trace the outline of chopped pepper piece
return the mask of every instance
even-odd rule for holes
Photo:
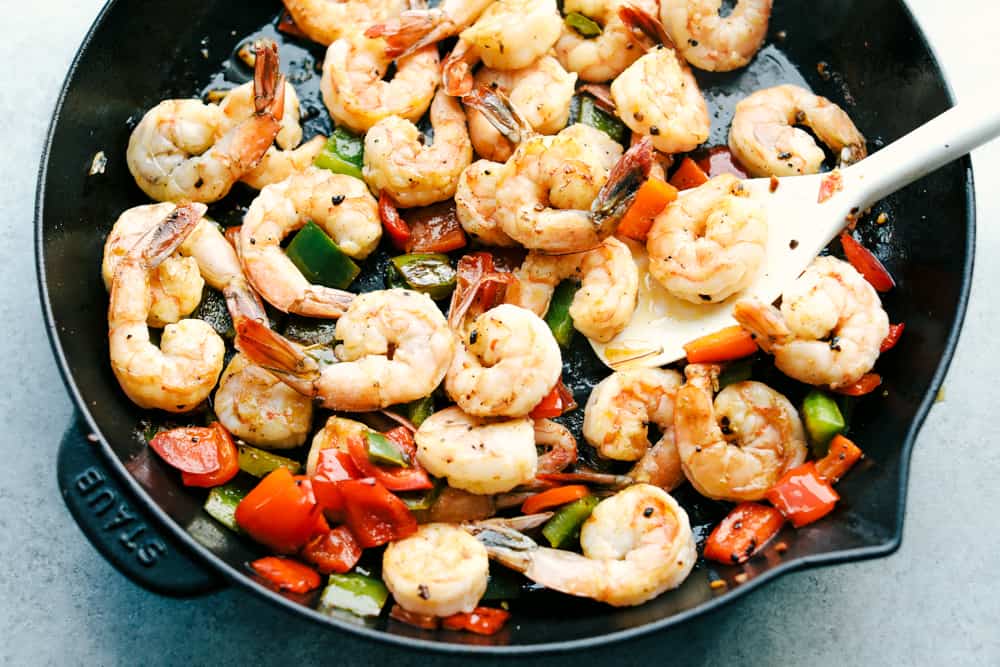
[[[572,393],[565,385],[560,377],[560,379],[550,392],[540,403],[534,407],[529,416],[533,419],[548,419],[557,417],[576,408],[577,404]]]
[[[767,499],[787,518],[798,528],[813,522],[830,513],[840,498],[828,482],[820,476],[814,462],[808,462],[787,472],[766,494]]]
[[[684,345],[687,359],[690,363],[714,363],[733,360],[748,356],[758,351],[757,344],[750,333],[738,325],[734,325],[694,340]]]
[[[709,179],[707,174],[700,168],[696,162],[689,157],[686,156],[669,180],[670,184],[680,190],[684,190],[694,188],[706,183]]]
[[[337,483],[344,500],[345,506],[345,522],[361,546],[367,548],[378,546],[410,536],[417,530],[417,522],[405,504],[373,478],[356,480],[348,480]]]
[[[836,435],[829,444],[829,450],[826,456],[816,462],[816,469],[820,476],[832,484],[838,482],[863,456],[863,452],[849,439],[841,435]]]
[[[229,432],[224,428],[220,422],[214,422],[206,429],[212,433],[208,440],[216,446],[219,468],[215,471],[204,473],[194,473],[182,470],[182,481],[186,486],[205,487],[210,488],[229,482],[238,474],[239,468],[237,448]]]
[[[238,449],[239,454],[238,459],[239,469],[255,477],[263,477],[278,468],[286,468],[293,474],[299,473],[301,469],[301,464],[291,459],[277,455],[267,451],[244,444],[239,444]]]
[[[265,557],[250,563],[251,569],[261,577],[282,591],[304,594],[319,587],[321,580],[315,570],[301,563],[287,558],[275,557]]]
[[[344,480],[362,478],[362,474],[354,464],[350,455],[334,448],[327,448],[320,451],[315,471],[312,477],[312,486],[317,502],[323,509],[333,512],[341,512],[344,507],[344,502],[337,483]]]
[[[895,324],[890,324],[889,329],[889,333],[880,345],[880,353],[884,353],[895,347],[899,340],[905,328],[905,323],[901,323]]]
[[[882,379],[880,375],[875,373],[867,373],[853,384],[840,387],[834,390],[840,394],[850,396],[861,396],[869,394],[882,384]]]
[[[408,288],[428,294],[432,299],[439,300],[449,297],[456,285],[456,274],[447,255],[432,253],[413,253],[395,257],[391,261],[394,269]]]
[[[359,179],[363,178],[362,170],[363,164],[364,142],[363,137],[354,134],[342,127],[337,127],[313,162],[316,167],[329,170],[335,173],[348,175]]]
[[[594,98],[588,95],[583,95],[580,99],[579,122],[605,132],[610,138],[619,143],[624,143],[627,127],[616,117],[600,108]]]
[[[841,244],[847,261],[879,292],[886,292],[895,287],[895,282],[891,275],[878,258],[847,232],[843,232],[840,236]]]
[[[434,486],[427,473],[416,461],[416,445],[406,429],[401,428],[385,433],[386,437],[393,440],[408,457],[411,463],[410,467],[384,467],[377,465],[371,461],[365,441],[358,437],[350,437],[347,442],[348,452],[354,464],[364,477],[374,478],[390,491],[414,491],[430,489]]]
[[[459,613],[442,619],[441,624],[443,628],[451,630],[462,630],[482,635],[492,635],[502,630],[510,616],[509,612],[499,609],[479,606],[469,613]]]
[[[406,417],[414,426],[418,427],[430,416],[434,413],[435,408],[433,396],[428,396],[406,404],[405,409]]]
[[[576,293],[580,286],[577,282],[567,280],[560,283],[556,288],[551,299],[549,309],[545,316],[545,321],[549,326],[558,344],[564,348],[568,348],[572,342],[574,331],[574,324],[569,311]]]
[[[335,610],[344,610],[363,617],[374,617],[379,615],[389,596],[388,590],[381,580],[355,573],[350,574],[330,574],[327,586],[321,594],[318,606],[319,612],[328,614]]]
[[[655,177],[651,177],[640,186],[632,203],[620,222],[616,234],[640,241],[645,241],[655,218],[672,202],[677,199],[678,191],[675,187]]]
[[[736,506],[711,533],[705,544],[703,557],[725,564],[738,564],[746,561],[765,546],[780,530],[785,521],[784,516],[775,508],[752,502],[745,502]]]
[[[411,462],[409,456],[397,445],[381,433],[370,431],[366,433],[367,452],[369,460],[376,464],[383,465],[405,467],[411,467]]]
[[[217,521],[233,531],[240,530],[235,518],[236,509],[240,502],[245,496],[247,492],[232,484],[221,485],[211,489],[204,504],[204,510]]]
[[[833,398],[818,390],[811,390],[804,399],[802,409],[805,425],[815,456],[821,456],[825,455],[829,443],[832,438],[846,428],[846,424],[837,404]]]
[[[566,25],[573,29],[585,38],[590,38],[599,36],[602,32],[602,28],[597,22],[581,13],[577,12],[570,12],[564,19]]]
[[[466,235],[458,219],[455,205],[453,199],[436,204],[408,210],[406,219],[410,229],[411,236],[405,251],[411,253],[445,253],[460,249],[467,244]]]
[[[583,485],[567,485],[546,490],[527,498],[522,505],[521,509],[523,514],[533,514],[548,509],[564,505],[589,495],[589,489]]]
[[[362,554],[362,549],[350,531],[346,526],[338,526],[323,534],[318,535],[311,539],[303,549],[301,554],[304,559],[315,565],[322,574],[340,573],[346,573],[356,565]]]
[[[578,536],[580,528],[599,503],[598,499],[593,496],[586,496],[575,501],[559,510],[553,517],[548,520],[541,531],[552,547],[557,548],[570,542]]]
[[[278,468],[262,479],[255,488],[248,493],[236,508],[235,519],[239,526],[255,540],[264,544],[279,553],[293,553],[304,545],[314,534],[321,518],[321,512],[314,499],[308,480],[295,479],[286,468]]]
[[[309,282],[337,289],[343,289],[349,286],[360,272],[360,268],[348,257],[318,225],[310,221],[296,233],[286,250],[287,256]]]
[[[411,234],[409,226],[399,215],[397,206],[388,193],[384,190],[379,196],[379,211],[384,230],[395,247],[405,252],[410,240]]]

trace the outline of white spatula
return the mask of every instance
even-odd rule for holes
[[[884,197],[965,154],[1000,134],[1000,111],[984,99],[984,103],[961,103],[862,161],[839,171],[842,187],[822,203],[818,201],[821,184],[830,174],[822,174],[780,178],[775,190],[769,178],[749,179],[742,183],[767,210],[769,233],[766,263],[754,285],[718,304],[694,304],[672,297],[646,271],[648,260],[643,244],[630,243],[640,272],[639,303],[632,321],[626,329],[609,343],[591,343],[601,359],[612,368],[661,366],[686,357],[683,344],[736,323],[731,316],[732,304],[746,296],[756,296],[767,302],[774,302],[820,251],[846,227],[850,216],[865,210]]]

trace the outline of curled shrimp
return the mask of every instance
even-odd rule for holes
[[[353,295],[347,292],[309,283],[287,256],[281,246],[283,239],[312,220],[325,230],[347,256],[360,259],[369,255],[378,244],[382,229],[377,202],[362,181],[352,177],[317,168],[311,167],[279,183],[265,187],[251,204],[244,218],[239,237],[239,255],[247,277],[264,299],[280,310],[307,316],[337,318],[351,302]]]
[[[739,0],[726,18],[719,15],[723,0],[661,0],[660,15],[665,28],[687,62],[702,70],[723,72],[735,70],[748,64],[761,46],[766,36],[772,7],[772,0]]]
[[[650,137],[656,150],[669,154],[691,151],[709,138],[710,123],[706,103],[691,70],[668,42],[667,46],[657,46],[637,59],[612,82],[610,92],[618,116],[633,132]],[[655,35],[661,40],[667,39],[656,17],[642,12],[628,4],[623,8],[622,19]]]
[[[357,31],[359,26],[368,25],[391,19],[406,10],[410,4],[410,0],[282,0],[297,27],[310,39],[323,45],[328,45],[337,39]]]
[[[399,16],[368,27],[365,33],[368,38],[379,38],[384,39],[386,56],[393,59],[404,57],[420,49],[456,35],[474,23],[495,0],[444,0],[437,7],[412,9],[402,12]]]
[[[455,195],[458,179],[461,173],[472,161],[472,150],[464,112],[456,99],[438,90],[430,109],[430,120],[434,130],[433,144],[426,145],[420,132],[412,122],[393,116],[382,119],[369,130],[365,137],[364,164],[364,179],[375,192],[387,191],[400,207],[424,206],[449,199]]]
[[[460,223],[465,231],[480,242],[486,245],[502,247],[516,247],[518,243],[505,234],[495,216],[497,205],[495,194],[504,164],[487,160],[477,160],[465,168],[459,176],[455,194],[456,214]]]
[[[197,100],[166,100],[147,112],[131,134],[126,155],[128,167],[138,186],[151,198],[160,201],[181,201],[214,202],[224,197],[238,180],[257,166],[281,129],[285,96],[274,92],[284,89],[284,77],[278,74],[278,47],[272,42],[261,41],[257,43],[254,85],[254,113],[234,126],[222,110],[216,105],[207,105]]]
[[[742,326],[754,333],[760,348],[773,355],[776,367],[790,377],[809,384],[830,386],[836,388],[853,384],[872,368],[880,352],[880,347],[889,330],[888,318],[874,289],[849,263],[829,256],[815,258],[806,271],[783,292],[780,311],[773,306],[754,300],[743,300],[735,303],[733,315]]]
[[[328,409],[350,411],[368,411],[408,402],[430,395],[443,379],[454,356],[454,336],[439,309],[427,295],[409,290],[395,289],[359,294],[336,324],[336,337],[340,342],[334,350],[338,363],[323,364],[307,349],[292,342],[251,319],[238,324],[237,347],[253,361],[267,369],[299,392],[318,399]]]
[[[589,598],[615,606],[636,606],[678,586],[687,578],[697,559],[697,551],[688,516],[682,507],[664,490],[648,484],[636,484],[600,502],[581,528],[580,539],[583,554],[539,546],[524,534],[495,522],[466,523],[465,528],[484,544],[491,559],[522,573],[534,582],[563,593]]]
[[[710,303],[722,301],[751,284],[759,272],[766,256],[767,222],[763,207],[749,197],[736,177],[730,174],[723,174],[690,191],[667,207],[654,221],[647,239],[650,273],[670,294],[693,303]]]
[[[556,56],[567,70],[577,73],[582,81],[601,83],[615,79],[643,54],[644,50],[635,42],[631,28],[618,16],[621,6],[631,5],[654,16],[658,10],[658,0],[565,0],[563,10],[566,14],[580,13],[597,22],[602,28],[600,35],[590,38],[585,37],[567,24],[562,29],[562,34],[555,46]]]
[[[528,309],[542,317],[547,312],[555,289],[561,281],[570,278],[581,280],[581,288],[575,292],[569,311],[574,327],[589,339],[604,342],[611,340],[629,324],[637,304],[639,279],[638,270],[628,246],[616,237],[608,237],[596,248],[581,253],[556,256],[530,252],[515,274],[517,279],[507,291],[507,301]]]
[[[379,121],[390,116],[397,116],[412,122],[418,121],[431,104],[440,76],[437,50],[431,45],[398,60],[392,80],[384,80],[392,60],[385,55],[385,46],[383,40],[366,38],[363,34],[352,33],[331,43],[326,53],[321,82],[321,92],[326,107],[338,125],[345,125],[356,132],[366,132]]]
[[[460,527],[446,523],[433,523],[420,526],[415,534],[388,545],[383,556],[382,577],[397,604],[408,611],[420,614],[443,617],[455,614],[472,612],[485,592],[489,577],[489,560],[486,550],[480,542]]]
[[[159,348],[151,342],[147,323],[151,301],[149,277],[150,271],[172,254],[198,223],[206,209],[202,204],[188,204],[176,208],[137,242],[120,262],[112,280],[108,315],[110,358],[113,371],[126,395],[140,407],[160,409],[170,412],[185,412],[195,407],[207,397],[215,385],[223,366],[225,347],[220,337],[209,324],[201,320],[185,319],[164,328]]]
[[[421,465],[435,477],[446,477],[450,486],[476,494],[486,495],[505,492],[534,479],[538,463],[533,420],[526,417],[510,419],[486,419],[468,415],[455,406],[437,412],[426,419],[420,426],[414,436],[417,447],[417,457]]]
[[[783,473],[803,463],[807,454],[804,430],[797,411],[787,398],[761,382],[747,381],[727,386],[712,400],[713,388],[718,372],[717,366],[690,363],[685,370],[688,382],[677,392],[675,404],[675,428],[677,447],[685,475],[698,492],[709,498],[736,502],[758,500],[777,482]]]
[[[534,424],[534,430],[536,449],[542,450],[538,457],[536,474],[549,474],[558,473],[575,464],[578,456],[578,449],[576,439],[566,427],[549,419],[535,419]]]
[[[786,84],[757,91],[737,104],[729,134],[729,146],[736,158],[754,176],[787,176],[818,173],[825,154],[808,133],[794,126],[801,125],[809,127],[821,141],[837,154],[839,163],[848,164],[859,161],[867,155],[866,140],[843,109],[827,99],[800,87]]]
[[[554,57],[546,55],[526,67],[515,70],[501,70],[483,67],[475,75],[475,85],[498,89],[507,95],[512,105],[521,112],[525,120],[537,134],[553,135],[565,127],[569,118],[571,101],[575,92],[576,74],[568,73]],[[469,134],[476,153],[481,157],[497,162],[505,162],[511,155],[515,147],[486,119],[475,109],[470,108],[468,112]]]
[[[562,359],[559,346],[546,322],[530,311],[513,305],[503,304],[484,313],[475,319],[459,345],[446,377],[445,387],[449,396],[469,415],[523,417],[533,410],[558,382],[562,369]]]

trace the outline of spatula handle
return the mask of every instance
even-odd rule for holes
[[[977,101],[968,101],[960,103],[854,166],[850,167],[851,171],[857,170],[863,190],[863,209],[929,173],[968,153],[973,149],[1000,135],[1000,108],[981,99]]]

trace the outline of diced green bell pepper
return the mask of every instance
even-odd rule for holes
[[[371,617],[379,615],[388,598],[389,594],[387,589],[383,582],[378,579],[355,573],[348,574],[331,574],[327,585],[321,595],[318,606],[318,612],[328,614],[336,610],[345,610],[360,616],[367,616]]]
[[[427,418],[434,413],[435,407],[433,396],[427,396],[406,404],[406,417],[414,426],[419,427],[423,422]]]
[[[286,254],[309,282],[337,289],[343,289],[349,286],[360,272],[360,268],[346,255],[320,227],[310,220],[306,225],[298,231],[286,249]]]
[[[581,97],[579,122],[593,127],[606,133],[616,142],[623,143],[628,128],[616,117],[599,108],[593,98],[587,95]]]
[[[369,460],[376,464],[401,467],[408,467],[412,465],[408,455],[393,442],[382,434],[370,430],[366,435],[367,452]]]
[[[314,166],[329,170],[335,173],[348,175],[362,180],[364,141],[363,137],[354,134],[342,127],[338,127],[334,131],[314,161]]]
[[[553,547],[557,548],[574,540],[579,534],[581,526],[590,515],[599,502],[596,497],[589,495],[564,506],[551,517],[542,528],[542,533]]]
[[[405,492],[397,493],[397,495],[411,511],[425,511],[431,509],[441,492],[445,484],[443,479],[435,479],[433,488],[427,490],[418,492]]]
[[[802,409],[805,425],[812,447],[814,455],[818,457],[826,456],[829,441],[836,435],[844,430],[846,425],[843,417],[834,399],[821,391],[813,389],[805,398]]]
[[[719,375],[718,382],[720,391],[730,385],[749,380],[752,378],[753,358],[747,358],[730,363]]]
[[[569,310],[576,293],[580,285],[572,281],[563,281],[555,288],[545,319],[559,345],[564,348],[568,348],[573,340],[574,326]]]
[[[590,18],[578,12],[573,12],[565,16],[565,24],[586,38],[598,37],[602,32],[601,26],[596,22]]]
[[[438,300],[446,298],[450,295],[456,285],[456,273],[447,255],[432,253],[413,253],[394,257],[391,261],[396,273],[402,278],[408,288],[428,294],[433,299]]]
[[[205,502],[204,507],[205,511],[217,521],[233,531],[239,532],[240,530],[235,518],[236,507],[248,493],[231,483],[211,489]]]
[[[301,464],[291,459],[260,449],[244,444],[238,444],[238,465],[241,470],[253,476],[260,478],[279,468],[286,468],[293,474],[298,474],[301,469]]]

